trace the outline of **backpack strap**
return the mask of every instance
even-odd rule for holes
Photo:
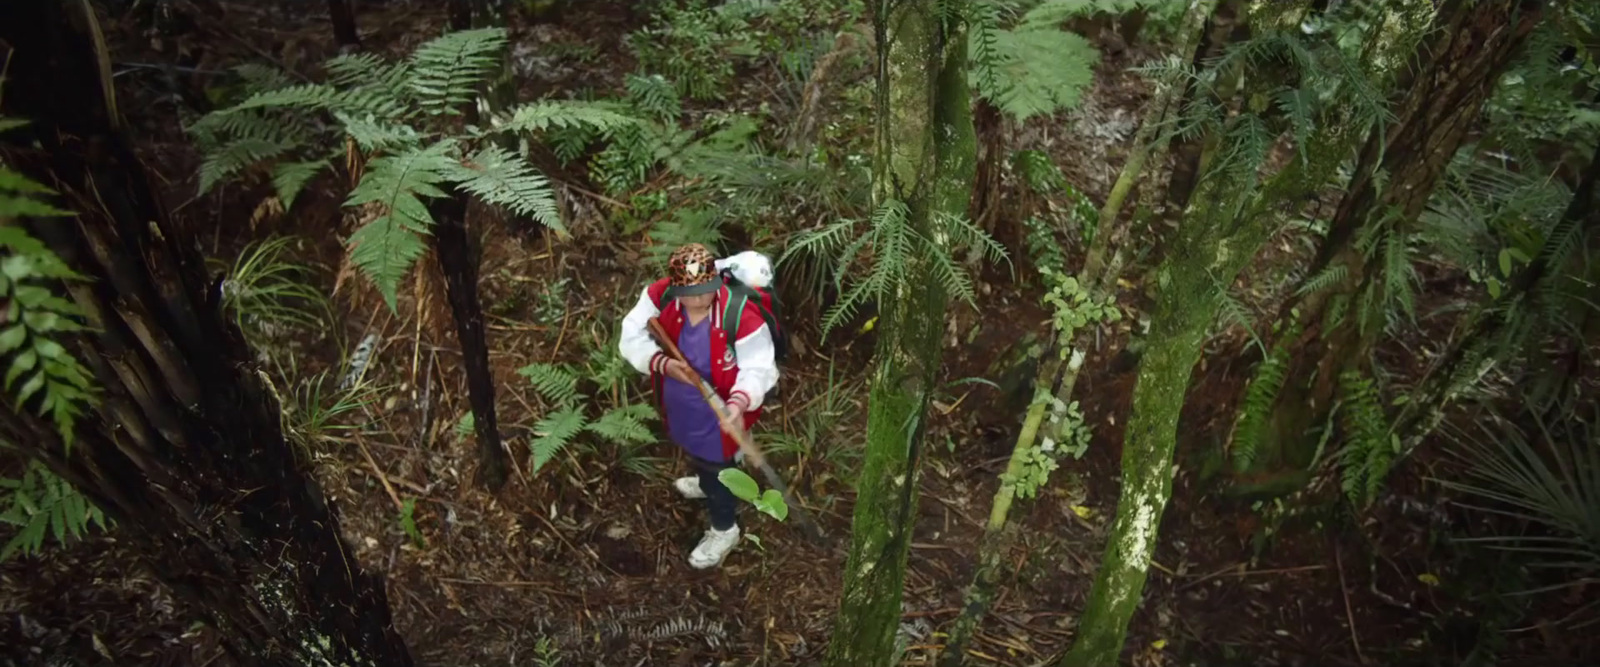
[[[722,322],[723,328],[727,333],[727,348],[735,363],[737,363],[736,343],[738,338],[738,332],[742,317],[743,311],[749,299],[748,293],[744,290],[734,288],[733,284],[729,284],[729,298],[725,306]]]

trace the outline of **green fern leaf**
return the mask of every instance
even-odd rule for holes
[[[649,75],[629,74],[624,81],[630,102],[639,110],[669,122],[675,122],[681,111],[681,102],[675,85],[660,75]]]
[[[483,28],[447,33],[422,44],[412,53],[410,83],[422,108],[430,114],[459,115],[461,107],[475,99],[478,86],[484,82],[491,71],[499,65],[499,55],[507,44],[506,31],[502,28]]]
[[[293,150],[295,145],[277,141],[246,138],[230,143],[219,150],[207,155],[200,168],[200,193],[204,194],[222,180],[240,171]]]
[[[650,405],[634,404],[607,411],[598,419],[588,424],[585,428],[618,445],[639,444],[651,442],[655,439],[650,429],[642,422],[656,415],[654,409]]]
[[[579,379],[576,370],[566,364],[535,363],[519,369],[518,374],[527,378],[541,397],[557,406],[568,406],[576,403],[583,398],[578,392],[577,385]]]
[[[360,148],[369,153],[374,153],[415,147],[422,141],[423,135],[410,125],[388,121],[371,114],[357,115],[336,111],[333,115],[339,120],[346,134],[357,143]]]
[[[540,421],[534,428],[535,438],[530,446],[532,457],[531,469],[536,473],[559,453],[584,427],[587,421],[580,406],[571,406],[553,413]]]
[[[376,284],[391,310],[395,310],[399,282],[425,249],[420,235],[428,233],[433,221],[421,197],[442,197],[449,196],[436,185],[444,182],[456,162],[447,155],[453,146],[449,141],[441,141],[426,148],[413,150],[399,155],[376,158],[369,162],[361,180],[345,202],[345,206],[354,207],[376,202],[383,207],[384,213],[357,230],[350,238],[352,262]]]
[[[325,159],[316,161],[281,163],[273,169],[273,182],[279,199],[285,209],[289,208],[305,184],[311,180],[320,170],[329,165]]]
[[[496,124],[498,130],[519,133],[541,132],[556,128],[586,127],[601,131],[605,137],[622,128],[639,125],[640,120],[624,113],[624,108],[614,103],[546,100],[515,107],[499,118]]]
[[[547,180],[522,158],[499,147],[491,144],[471,156],[464,165],[459,165],[451,170],[460,188],[477,196],[487,202],[501,206],[517,215],[531,217],[563,237],[568,235]]]
[[[1079,104],[1082,90],[1092,82],[1094,68],[1099,62],[1100,54],[1086,39],[1076,34],[1055,30],[1002,30],[995,33],[992,55],[978,52],[969,45],[969,56],[976,61],[987,57],[992,64],[993,76],[983,76],[981,70],[977,86],[979,94],[1019,121],[1024,121],[1036,115],[1050,115],[1060,110],[1074,108]]]
[[[1328,289],[1344,281],[1348,274],[1348,268],[1342,264],[1335,264],[1327,267],[1322,271],[1308,279],[1296,292],[1296,296],[1304,296]]]

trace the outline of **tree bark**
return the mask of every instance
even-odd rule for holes
[[[1107,260],[1109,250],[1125,241],[1132,223],[1117,224],[1127,199],[1152,156],[1157,164],[1166,154],[1167,141],[1155,131],[1176,116],[1185,87],[1172,85],[1153,98],[1145,118],[1133,140],[1133,149],[1098,216],[1097,231],[1076,280],[1096,301],[1115,291],[1115,281],[1121,270],[1120,253]],[[963,608],[951,626],[940,659],[940,667],[956,667],[966,661],[966,648],[998,591],[1003,558],[1010,549],[1014,536],[1007,519],[1017,491],[1012,483],[1002,482],[993,497],[991,512],[980,541],[975,573],[966,593]],[[1070,400],[1090,342],[1098,323],[1079,330],[1065,353],[1050,345],[1033,384],[1033,398],[1017,436],[1006,471],[1011,478],[1023,472],[1024,465],[1038,438],[1053,399]],[[1215,0],[1202,0],[1192,3],[1179,30],[1177,51],[1190,54],[1201,28],[1215,5]]]
[[[360,47],[360,41],[354,16],[348,0],[327,0],[330,19],[337,44],[343,48],[352,49]]]
[[[1279,319],[1295,321],[1299,336],[1290,343],[1289,364],[1261,442],[1257,443],[1249,474],[1253,477],[1303,470],[1311,461],[1317,440],[1303,435],[1325,420],[1339,392],[1339,378],[1345,370],[1370,368],[1372,350],[1384,327],[1369,314],[1382,308],[1363,308],[1359,302],[1372,290],[1382,290],[1383,252],[1364,253],[1357,241],[1364,234],[1373,234],[1377,245],[1418,218],[1445,168],[1470,130],[1499,77],[1542,16],[1542,3],[1529,0],[1449,0],[1437,12],[1437,37],[1420,45],[1412,59],[1412,71],[1419,72],[1395,111],[1395,119],[1385,132],[1375,132],[1363,147],[1356,168],[1324,241],[1307,274],[1309,281],[1332,267],[1343,267],[1344,277],[1334,287],[1310,293],[1285,305]]]
[[[39,417],[32,405],[0,415],[0,436],[45,463],[114,519],[152,573],[220,632],[224,644],[241,665],[357,664],[410,666],[411,659],[393,627],[383,584],[351,559],[335,514],[283,435],[279,400],[232,321],[221,310],[220,283],[209,280],[195,241],[173,227],[121,128],[103,40],[88,2],[7,2],[0,6],[0,42],[12,49],[2,111],[33,123],[7,133],[6,158],[22,171],[59,192],[54,205],[78,212],[75,218],[26,221],[34,235],[88,280],[65,288],[96,331],[65,342],[93,372],[100,405],[78,420],[70,450],[55,424]]]
[[[853,533],[838,616],[825,663],[831,667],[887,667],[892,656],[899,622],[905,563],[917,512],[917,491],[926,413],[942,352],[941,345],[948,297],[937,274],[937,263],[923,253],[910,268],[911,279],[895,288],[901,298],[880,304],[879,329],[872,380],[866,450],[853,516]],[[874,200],[880,205],[892,200],[902,202],[909,211],[907,224],[934,243],[946,243],[939,215],[963,216],[968,208],[975,170],[976,141],[966,76],[966,34],[963,26],[942,22],[940,8],[949,0],[910,0],[874,3],[878,74]]]

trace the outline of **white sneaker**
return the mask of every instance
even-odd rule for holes
[[[692,552],[689,558],[690,565],[697,569],[704,569],[720,565],[725,557],[738,543],[740,536],[740,529],[736,525],[726,531],[721,531],[714,529],[708,529],[705,533],[703,538]]]
[[[705,493],[701,490],[700,483],[698,476],[687,476],[676,479],[673,484],[676,490],[684,497],[690,499],[701,499],[706,497]]]

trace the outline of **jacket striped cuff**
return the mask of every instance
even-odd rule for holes
[[[668,357],[662,352],[657,352],[651,357],[649,366],[653,374],[664,374],[665,368]]]
[[[729,403],[733,404],[737,404],[742,412],[748,411],[750,403],[750,397],[743,391],[735,391],[730,394]]]

